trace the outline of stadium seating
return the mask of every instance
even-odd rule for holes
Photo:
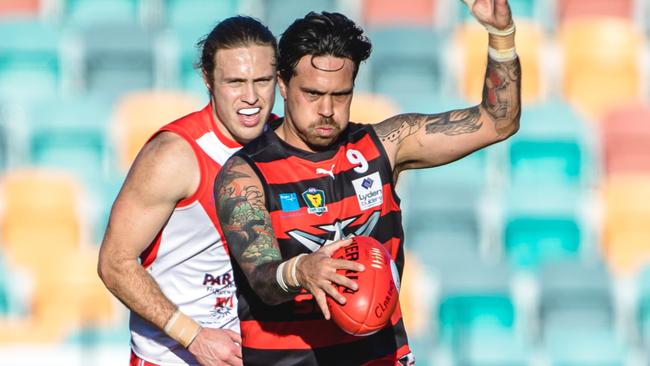
[[[362,0],[362,14],[363,22],[368,29],[390,27],[419,26],[432,28],[437,17],[436,12],[439,0],[410,0],[407,7],[405,4],[389,0]]]
[[[622,274],[636,274],[643,265],[650,263],[650,247],[646,241],[650,234],[650,209],[646,203],[650,198],[650,175],[631,176],[621,175],[615,175],[608,178],[603,186],[602,197],[604,210],[603,231],[603,256],[615,273]]]
[[[508,182],[512,185],[519,186],[543,183],[583,186],[587,186],[595,182],[597,171],[595,164],[593,140],[594,135],[587,124],[575,111],[569,104],[556,100],[527,106],[522,114],[518,133],[506,142],[508,158],[508,169],[503,169],[508,177]]]
[[[116,104],[113,114],[113,133],[116,139],[117,152],[121,169],[126,171],[141,148],[150,136],[160,127],[200,108],[201,104],[194,96],[179,92],[167,91],[142,91],[125,95]]]
[[[33,269],[38,268],[43,270],[43,275],[47,276],[47,264],[51,258],[53,252],[71,250],[79,247],[82,240],[83,230],[79,209],[81,190],[69,176],[48,171],[38,170],[24,170],[22,171],[13,171],[5,176],[2,185],[2,191],[4,206],[4,212],[1,223],[2,241],[7,256],[12,263],[23,265]]]
[[[222,0],[218,1],[204,0],[164,0],[166,17],[166,25],[173,29],[185,29],[189,28],[198,29],[210,29],[220,20],[238,14],[239,0]]]
[[[60,33],[58,29],[48,24],[37,22],[33,20],[14,20],[0,22],[0,34],[9,35],[0,37],[0,99],[7,99],[11,100],[22,99],[32,100],[36,98],[52,97],[59,93],[61,77],[61,67],[59,56]]]
[[[650,174],[650,140],[650,107],[646,105],[629,105],[614,110],[605,117],[600,126],[601,138],[605,171],[608,175],[619,174],[630,174],[641,173]]]
[[[130,23],[134,24],[138,22],[139,4],[140,0],[64,0],[63,18],[65,23],[76,26],[105,23],[108,24],[116,24]]]
[[[406,263],[400,296],[404,320],[418,364],[449,366],[647,366],[650,362],[650,130],[648,40],[650,33],[650,4],[645,0],[508,0],[517,25],[517,48],[523,67],[521,130],[508,140],[444,166],[401,173],[397,189],[402,201]],[[0,0],[0,364],[111,365],[130,354],[127,311],[107,292],[96,275],[97,250],[113,200],[137,152],[157,128],[205,105],[207,92],[197,64],[198,42],[220,19],[240,13],[260,18],[278,37],[292,21],[312,10],[340,11],[359,22],[373,43],[372,56],[359,68],[351,111],[353,121],[373,124],[398,113],[438,113],[470,106],[480,101],[485,72],[487,35],[460,0]],[[619,285],[629,280],[635,291],[622,305]],[[277,97],[273,109],[282,116],[283,100]],[[30,356],[44,354],[40,362]]]
[[[454,38],[454,42],[463,55],[463,61],[458,70],[461,74],[457,77],[461,82],[461,94],[467,99],[476,103],[481,101],[487,61],[486,48],[488,41],[488,36],[483,27],[475,21],[470,21],[457,28]],[[533,102],[542,98],[542,81],[540,55],[544,40],[541,27],[535,23],[527,22],[523,20],[517,22],[516,42],[517,50],[522,66],[522,102]]]
[[[544,349],[552,364],[567,365],[622,365],[625,354],[625,350],[614,330],[615,310],[610,287],[611,280],[602,263],[587,263],[572,261],[557,261],[543,266],[539,275],[540,290],[539,311]]]
[[[618,106],[639,100],[641,96],[641,78],[639,61],[643,48],[643,43],[640,31],[630,21],[611,18],[584,18],[565,22],[561,27],[559,40],[562,53],[564,57],[563,86],[564,96],[580,110],[596,122],[609,110]],[[616,53],[610,50],[616,48]]]
[[[557,0],[556,9],[557,7],[557,18],[562,22],[578,18],[599,16],[616,17],[629,20],[633,19],[634,4],[635,0],[618,0],[614,1],[608,0]]]
[[[0,19],[32,18],[36,18],[39,13],[41,0],[4,0],[0,2]]]
[[[297,0],[268,0],[264,2],[265,15],[261,18],[273,33],[277,36],[281,35],[284,31],[295,19],[303,17],[311,11],[321,12],[322,11],[338,11],[336,0],[312,0],[308,2]],[[282,8],[282,12],[277,10]]]
[[[373,52],[370,64],[372,87],[374,93],[385,95],[396,101],[400,105],[414,97],[421,96],[430,96],[430,100],[435,100],[436,93],[439,89],[440,75],[440,62],[438,58],[439,45],[436,45],[439,36],[430,28],[418,27],[381,28],[370,32],[369,37],[373,43]],[[402,108],[406,111],[414,110]],[[410,42],[404,42],[407,38]]]
[[[154,73],[153,36],[136,24],[126,23],[103,23],[81,25],[76,32],[80,44],[82,75],[84,90],[91,93],[102,93],[111,97],[116,97],[123,93],[134,90],[152,88],[154,83]]]
[[[350,113],[350,120],[359,123],[376,123],[398,114],[398,107],[395,102],[388,98],[383,96],[370,94],[363,94],[355,93],[352,103]]]
[[[581,213],[581,203],[583,199],[579,190],[561,186],[546,185],[538,185],[531,191],[530,186],[513,187],[507,191],[504,203],[503,231],[502,235],[506,258],[512,265],[518,268],[536,269],[545,262],[551,262],[567,258],[577,258],[589,236],[589,228],[585,226]]]

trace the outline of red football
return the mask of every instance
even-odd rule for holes
[[[365,266],[365,271],[361,272],[349,271],[341,269],[337,272],[351,279],[358,283],[358,290],[354,291],[342,286],[337,286],[339,293],[346,297],[346,305],[341,305],[328,295],[327,300],[332,319],[340,328],[351,335],[362,336],[369,335],[378,331],[388,324],[398,302],[399,278],[396,267],[389,253],[383,245],[374,239],[366,236],[358,236],[353,238],[353,243],[337,250],[332,257],[358,262]]]

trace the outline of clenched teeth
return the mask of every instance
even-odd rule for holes
[[[252,115],[259,113],[259,111],[262,109],[258,107],[259,108],[246,108],[238,110],[238,113],[241,114],[249,116]]]

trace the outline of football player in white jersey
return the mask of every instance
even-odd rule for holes
[[[221,21],[198,45],[202,47],[201,66],[204,80],[210,94],[210,103],[205,108],[166,125],[149,140],[138,154],[114,203],[99,256],[98,273],[109,290],[131,310],[130,324],[132,339],[131,365],[242,365],[236,298],[228,252],[222,240],[215,215],[212,188],[214,178],[226,159],[243,145],[261,134],[271,115],[276,84],[276,40],[268,28],[253,18],[238,16]]]

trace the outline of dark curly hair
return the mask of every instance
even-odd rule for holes
[[[275,58],[274,63],[277,59],[277,42],[271,31],[257,19],[246,16],[233,16],[218,23],[209,34],[204,37],[196,44],[201,50],[201,56],[197,65],[208,78],[211,87],[214,83],[213,76],[213,72],[215,65],[215,55],[218,50],[223,49],[231,49],[253,45],[271,46],[275,52]]]
[[[292,23],[282,35],[279,42],[278,70],[282,79],[288,83],[295,72],[295,68],[301,58],[306,55],[319,56],[330,55],[336,57],[352,59],[355,66],[353,79],[357,75],[359,64],[370,56],[371,50],[371,44],[368,38],[363,34],[363,30],[347,17],[339,13],[324,12],[320,13],[311,12],[304,17]]]

